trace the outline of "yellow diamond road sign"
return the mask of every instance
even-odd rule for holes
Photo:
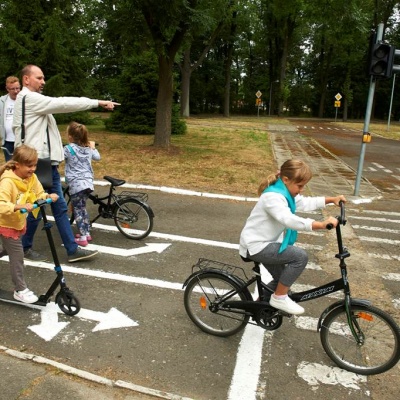
[[[342,97],[340,93],[338,93],[335,95],[335,99],[338,101],[341,100]]]
[[[259,98],[261,97],[262,93],[259,91],[256,92],[256,97]]]

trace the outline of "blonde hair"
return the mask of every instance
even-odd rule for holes
[[[68,125],[67,129],[67,133],[72,139],[72,141],[80,146],[87,147],[89,146],[88,135],[88,131],[85,125],[81,124],[78,123],[73,121]]]
[[[19,80],[18,77],[14,76],[10,76],[6,78],[6,85],[8,85],[18,82],[19,84]]]
[[[26,145],[22,145],[15,148],[13,154],[12,159],[0,167],[0,176],[7,170],[15,170],[17,163],[24,165],[29,165],[33,163],[38,159],[38,155],[36,149]]]
[[[307,182],[312,178],[312,172],[310,168],[304,161],[297,159],[292,159],[284,162],[281,167],[280,170],[275,173],[268,175],[266,179],[261,182],[258,189],[258,195],[260,196],[266,188],[273,184],[281,177],[285,177],[294,183]]]

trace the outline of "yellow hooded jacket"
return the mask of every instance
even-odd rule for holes
[[[18,230],[22,230],[25,226],[27,213],[15,212],[13,207],[17,204],[33,203],[38,199],[47,199],[47,194],[44,190],[36,175],[34,173],[29,179],[23,179],[19,177],[11,170],[7,170],[0,176],[0,226]]]

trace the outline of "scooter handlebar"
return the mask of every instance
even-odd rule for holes
[[[345,211],[345,203],[342,201],[340,201],[339,204],[341,211],[340,216],[335,217],[338,219],[339,223],[340,224],[344,225],[346,224]],[[330,230],[334,227],[332,223],[328,223],[326,226],[326,229]]]
[[[35,209],[39,207],[43,207],[44,205],[52,203],[52,199],[50,198],[48,198],[44,200],[38,200],[33,204],[33,208]],[[21,213],[25,213],[28,211],[24,208],[20,210]]]

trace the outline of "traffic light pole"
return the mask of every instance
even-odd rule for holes
[[[368,134],[371,115],[374,97],[376,83],[375,78],[371,75],[370,83],[369,92],[364,123],[363,132],[363,139],[364,135]],[[366,147],[366,143],[362,140],[359,160],[354,191],[354,195],[358,197],[362,176],[363,166],[364,162]],[[377,31],[376,42],[377,43],[382,40],[383,36],[383,29],[384,25],[382,23],[378,25]]]

